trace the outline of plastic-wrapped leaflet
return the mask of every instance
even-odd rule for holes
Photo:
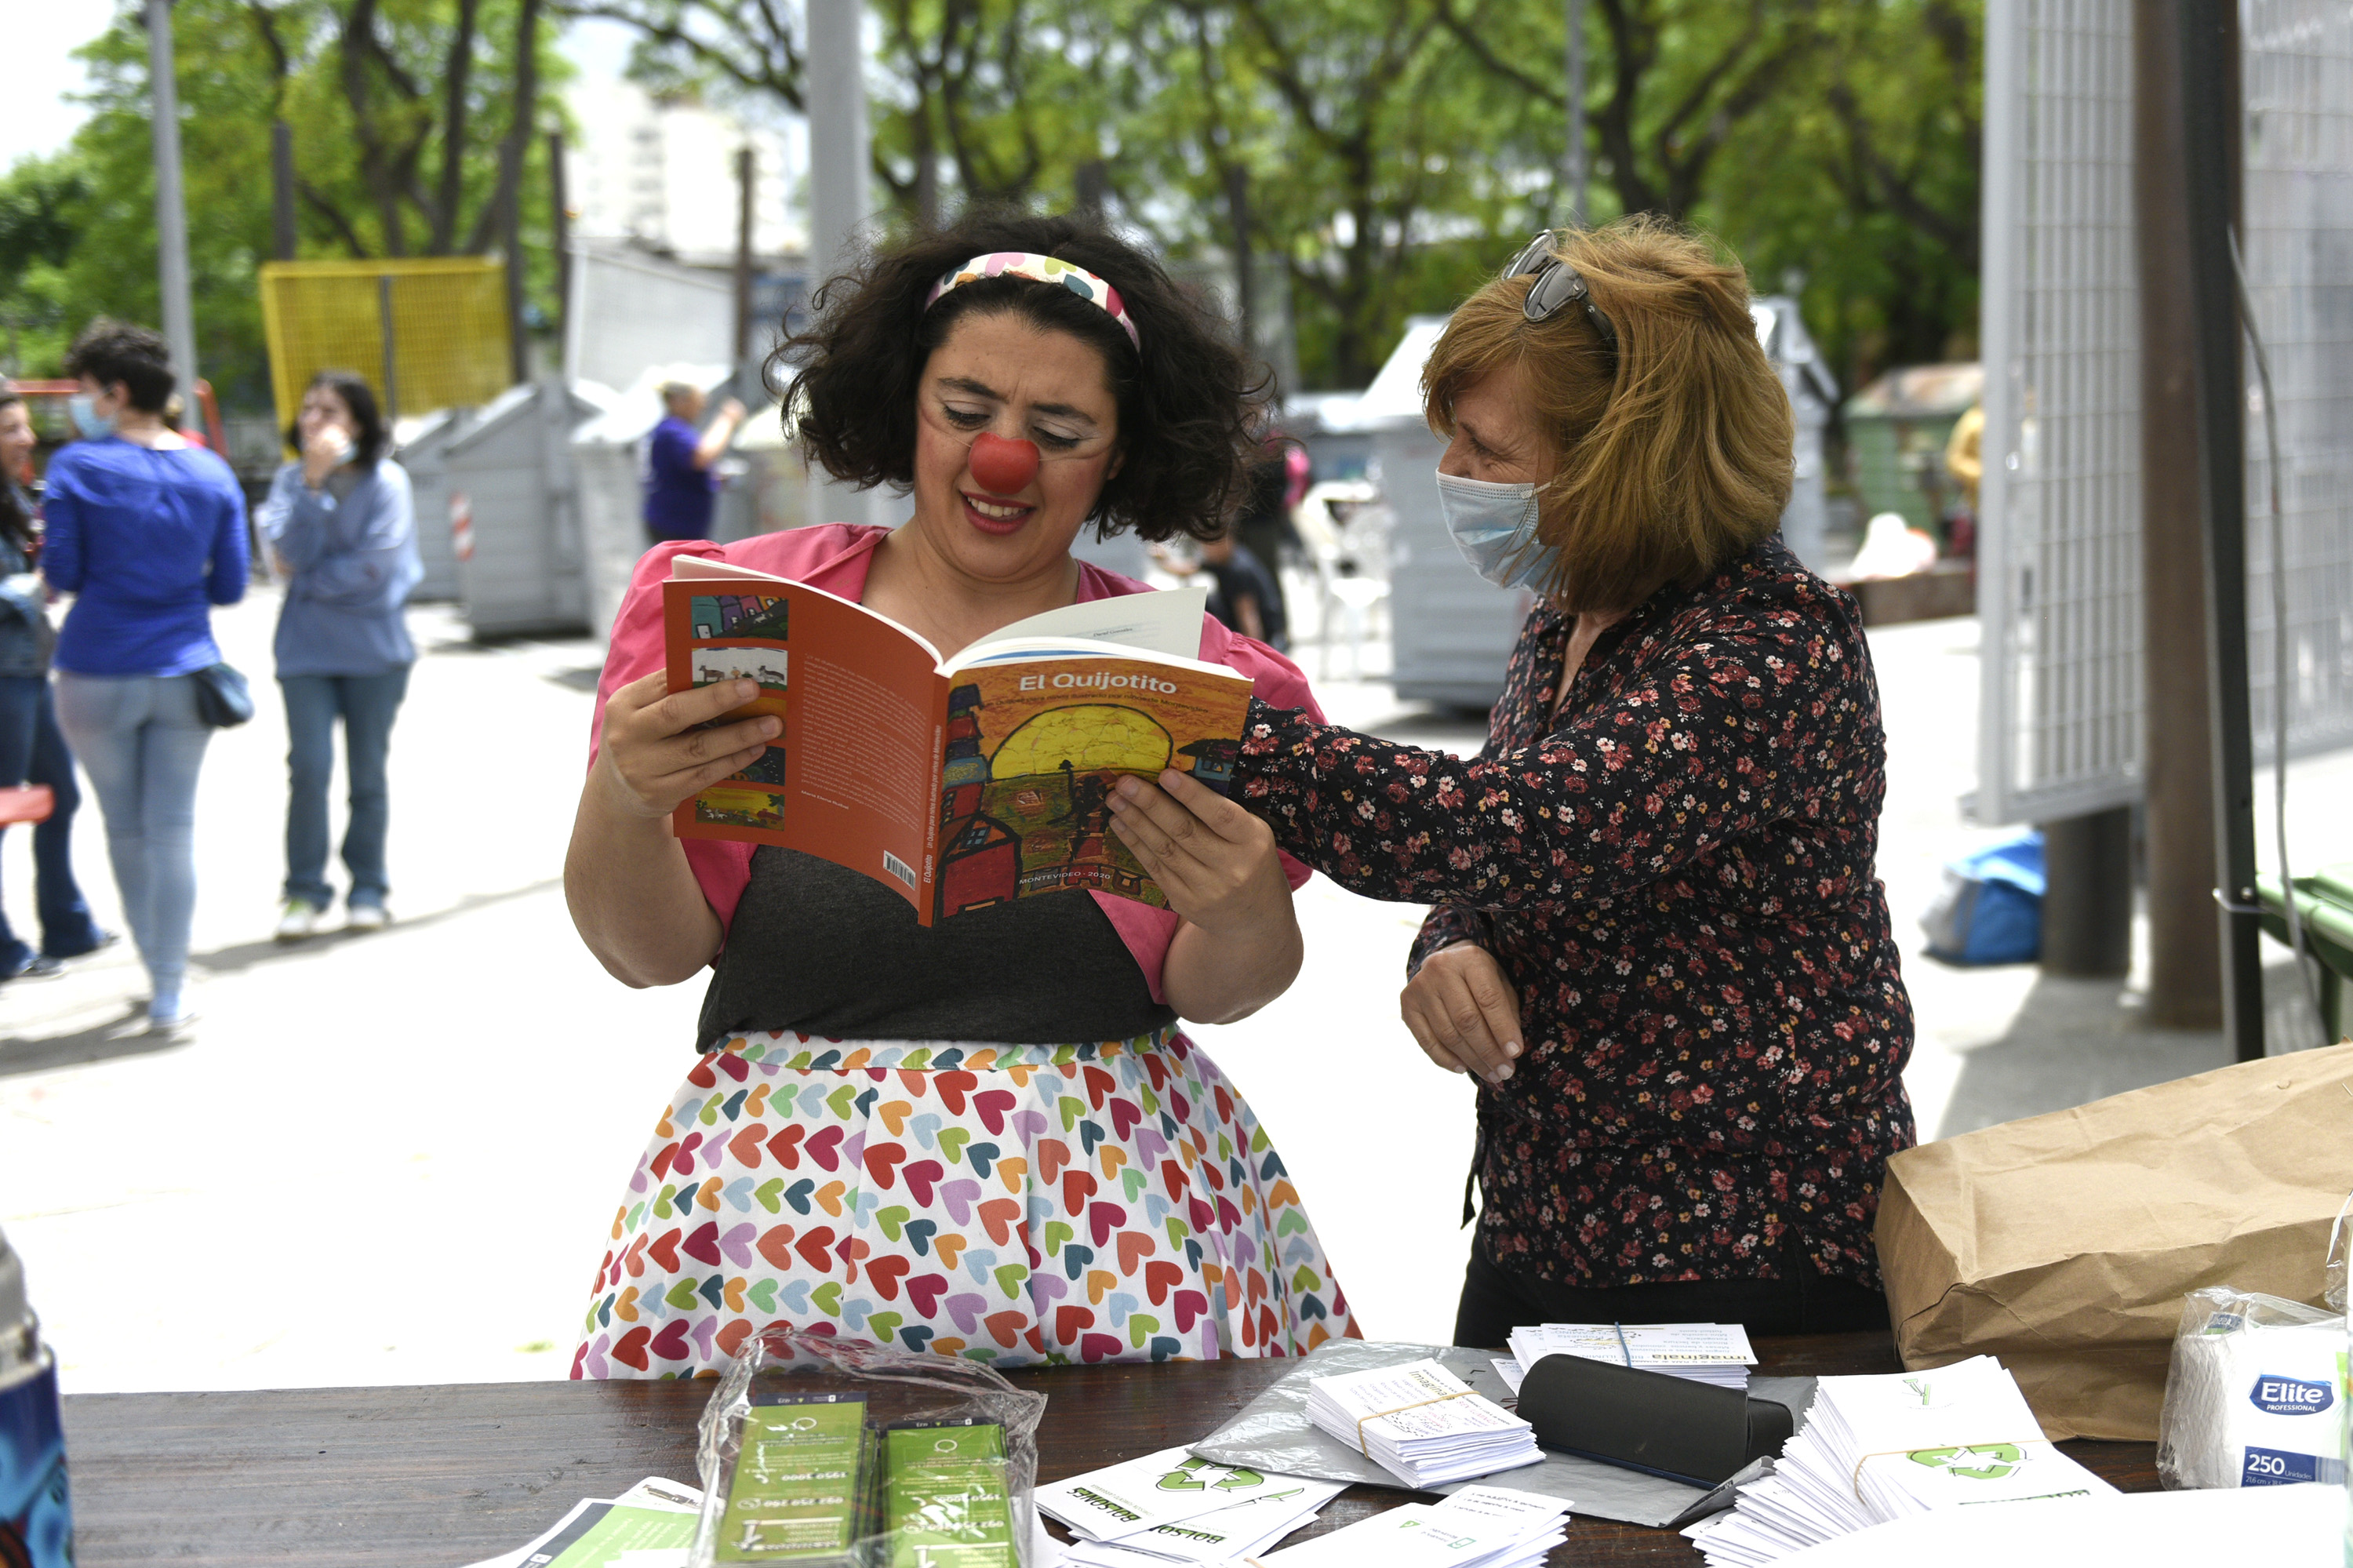
[[[804,1331],[779,1323],[749,1337],[722,1377],[699,1423],[699,1466],[705,1493],[688,1559],[690,1568],[755,1562],[804,1568],[1017,1568],[1033,1510],[1037,1429],[1046,1398],[1013,1386],[985,1363]]]
[[[895,1426],[884,1434],[882,1528],[891,1542],[890,1568],[1018,1568],[1008,1492],[1003,1429],[993,1424],[960,1420]]]
[[[777,1563],[815,1565],[848,1564],[851,1546],[864,1531],[861,1504],[871,1482],[865,1400],[841,1393],[765,1398],[744,1414],[741,1451],[727,1489],[715,1553],[720,1563]]]
[[[2344,1404],[2348,1393],[2346,1320],[2341,1317],[2277,1297],[2216,1287],[2189,1293],[2172,1354],[2160,1422],[2158,1468],[2167,1488],[2179,1489],[2318,1482],[2342,1485],[2346,1470]]]

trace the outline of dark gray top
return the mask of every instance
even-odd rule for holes
[[[1049,894],[960,914],[925,930],[902,898],[868,876],[797,850],[759,847],[702,1007],[698,1047],[709,1051],[742,1031],[794,1030],[831,1039],[934,1040],[1055,1044],[1133,1038],[1176,1022],[1174,1010],[1153,1001],[1145,975],[1126,945],[1092,897],[1077,892]]]

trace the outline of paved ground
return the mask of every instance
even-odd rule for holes
[[[638,1141],[687,1063],[699,987],[634,993],[606,978],[572,935],[558,885],[597,651],[583,641],[475,649],[444,609],[416,612],[424,654],[395,741],[394,928],[284,948],[269,940],[280,863],[283,726],[271,692],[253,726],[217,737],[203,779],[195,1041],[163,1050],[133,1031],[142,975],[124,949],[77,964],[64,979],[0,987],[0,1223],[20,1250],[71,1390],[301,1386],[562,1376],[579,1306]],[[1419,911],[1353,898],[1319,879],[1300,895],[1310,956],[1294,990],[1253,1020],[1200,1033],[1278,1139],[1366,1327],[1382,1337],[1446,1337],[1466,1241],[1456,1224],[1471,1139],[1470,1088],[1430,1069],[1395,1019],[1395,989]],[[1906,968],[1923,1028],[1910,1080],[1925,1130],[1958,1130],[2221,1064],[2220,1039],[2138,1029],[2134,985],[2046,982],[2027,968],[1962,973],[1916,958]],[[1975,623],[1957,620],[1892,630],[1873,638],[1889,712],[1891,782],[1882,865],[1907,948],[1945,859],[1994,834],[1963,825],[1955,802],[1974,778]],[[1475,726],[1395,704],[1384,684],[1325,684],[1334,718],[1409,740],[1469,750]],[[2327,808],[2353,770],[2341,759],[2296,768],[2299,831],[2353,858]],[[219,620],[233,661],[264,672],[275,602],[261,595]],[[94,807],[78,833],[86,883],[111,922],[114,902]],[[29,858],[20,832],[0,856],[10,909],[30,910]]]

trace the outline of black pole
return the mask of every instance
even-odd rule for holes
[[[298,242],[294,170],[290,128],[284,120],[273,120],[271,132],[273,260],[284,261],[296,260]]]
[[[737,235],[733,278],[733,369],[741,377],[750,358],[753,332],[754,257],[755,217],[755,153],[748,143],[736,152],[735,170],[738,190]]]
[[[2225,1032],[2236,1060],[2253,1060],[2265,1055],[2258,918],[2246,594],[2243,339],[2232,252],[2239,185],[2240,111],[2238,37],[2234,0],[2185,0],[2180,12],[2186,190],[2207,573],[2209,662]]]
[[[556,272],[556,306],[554,334],[559,367],[568,343],[568,313],[571,273],[564,137],[560,130],[546,132],[545,143],[550,173],[552,244]]]
[[[396,365],[396,344],[393,299],[394,281],[389,273],[378,275],[378,289],[381,347],[381,363],[383,417],[387,429],[397,423],[399,400]]]

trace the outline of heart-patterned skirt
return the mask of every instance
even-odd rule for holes
[[[686,1376],[717,1372],[751,1333],[774,1322],[1013,1365],[1302,1354],[1334,1336],[1356,1336],[1348,1308],[1284,1166],[1249,1107],[1206,1056],[1175,1028],[1124,1042],[1054,1045],[827,1041],[790,1033],[744,1034],[703,1057],[672,1097],[631,1177],[596,1277],[573,1377]]]

